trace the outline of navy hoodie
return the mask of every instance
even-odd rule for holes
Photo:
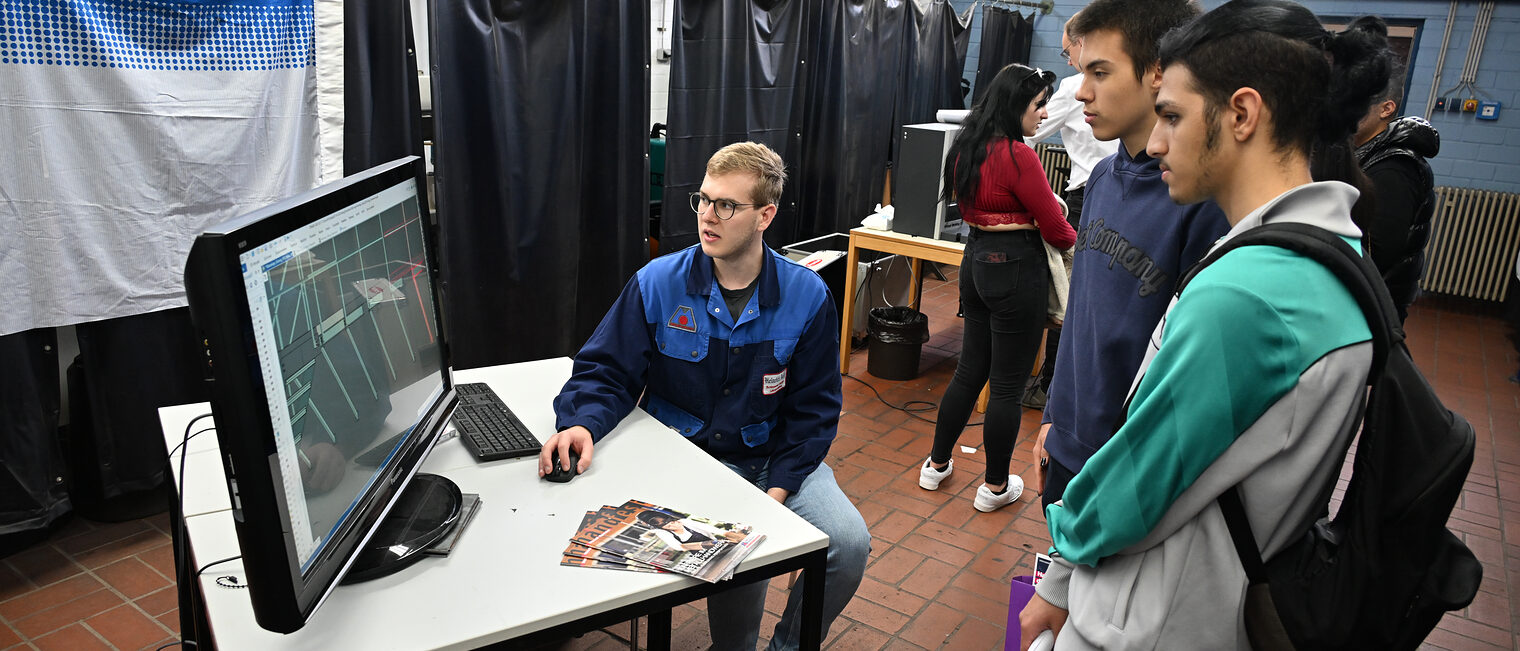
[[[1075,251],[1068,307],[1043,420],[1052,425],[1045,442],[1047,454],[1075,473],[1112,435],[1122,406],[1147,347],[1148,338],[1167,307],[1179,277],[1208,251],[1210,246],[1230,229],[1222,212],[1212,201],[1182,207],[1171,201],[1157,161],[1143,152],[1132,158],[1123,146],[1095,167],[1087,183]]]

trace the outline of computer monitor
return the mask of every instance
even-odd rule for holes
[[[388,554],[386,548],[424,547],[425,537],[446,534],[451,499],[456,515],[458,489],[449,482],[412,482],[428,450],[435,443],[455,402],[437,299],[435,250],[417,185],[421,160],[412,156],[342,179],[212,228],[194,240],[184,274],[192,318],[204,348],[216,427],[253,612],[261,627],[281,633],[299,629],[347,573],[384,574],[419,557]],[[415,522],[413,511],[429,511],[435,531],[387,532],[386,514],[394,509],[399,521]],[[407,536],[408,546],[392,545],[387,536]]]

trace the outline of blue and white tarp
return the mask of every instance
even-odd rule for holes
[[[185,305],[182,277],[186,255],[193,238],[207,227],[315,186],[319,176],[312,0],[0,0],[0,334],[139,314]]]

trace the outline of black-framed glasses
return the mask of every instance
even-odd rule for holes
[[[695,213],[700,214],[709,207],[713,207],[716,215],[723,220],[730,220],[736,213],[739,208],[766,205],[758,203],[740,203],[725,199],[711,199],[705,196],[700,192],[689,192],[691,206]]]
[[[1071,57],[1068,49],[1062,49],[1059,54],[1064,61],[1070,63]]]

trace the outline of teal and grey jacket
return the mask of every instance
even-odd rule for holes
[[[1340,470],[1342,459],[1331,454],[1353,434],[1371,361],[1370,332],[1360,307],[1330,271],[1308,258],[1278,247],[1250,246],[1233,251],[1199,273],[1171,305],[1153,335],[1123,427],[1087,463],[1046,513],[1057,559],[1036,590],[1046,601],[1069,610],[1069,618],[1057,641],[1056,649],[1248,649],[1241,612],[1247,581],[1215,498],[1237,483],[1264,556],[1269,558],[1321,513],[1303,487],[1316,485]],[[1267,222],[1301,222],[1327,228],[1360,250],[1360,233],[1348,216],[1358,191],[1340,182],[1321,182],[1293,188],[1244,218],[1221,241]]]

